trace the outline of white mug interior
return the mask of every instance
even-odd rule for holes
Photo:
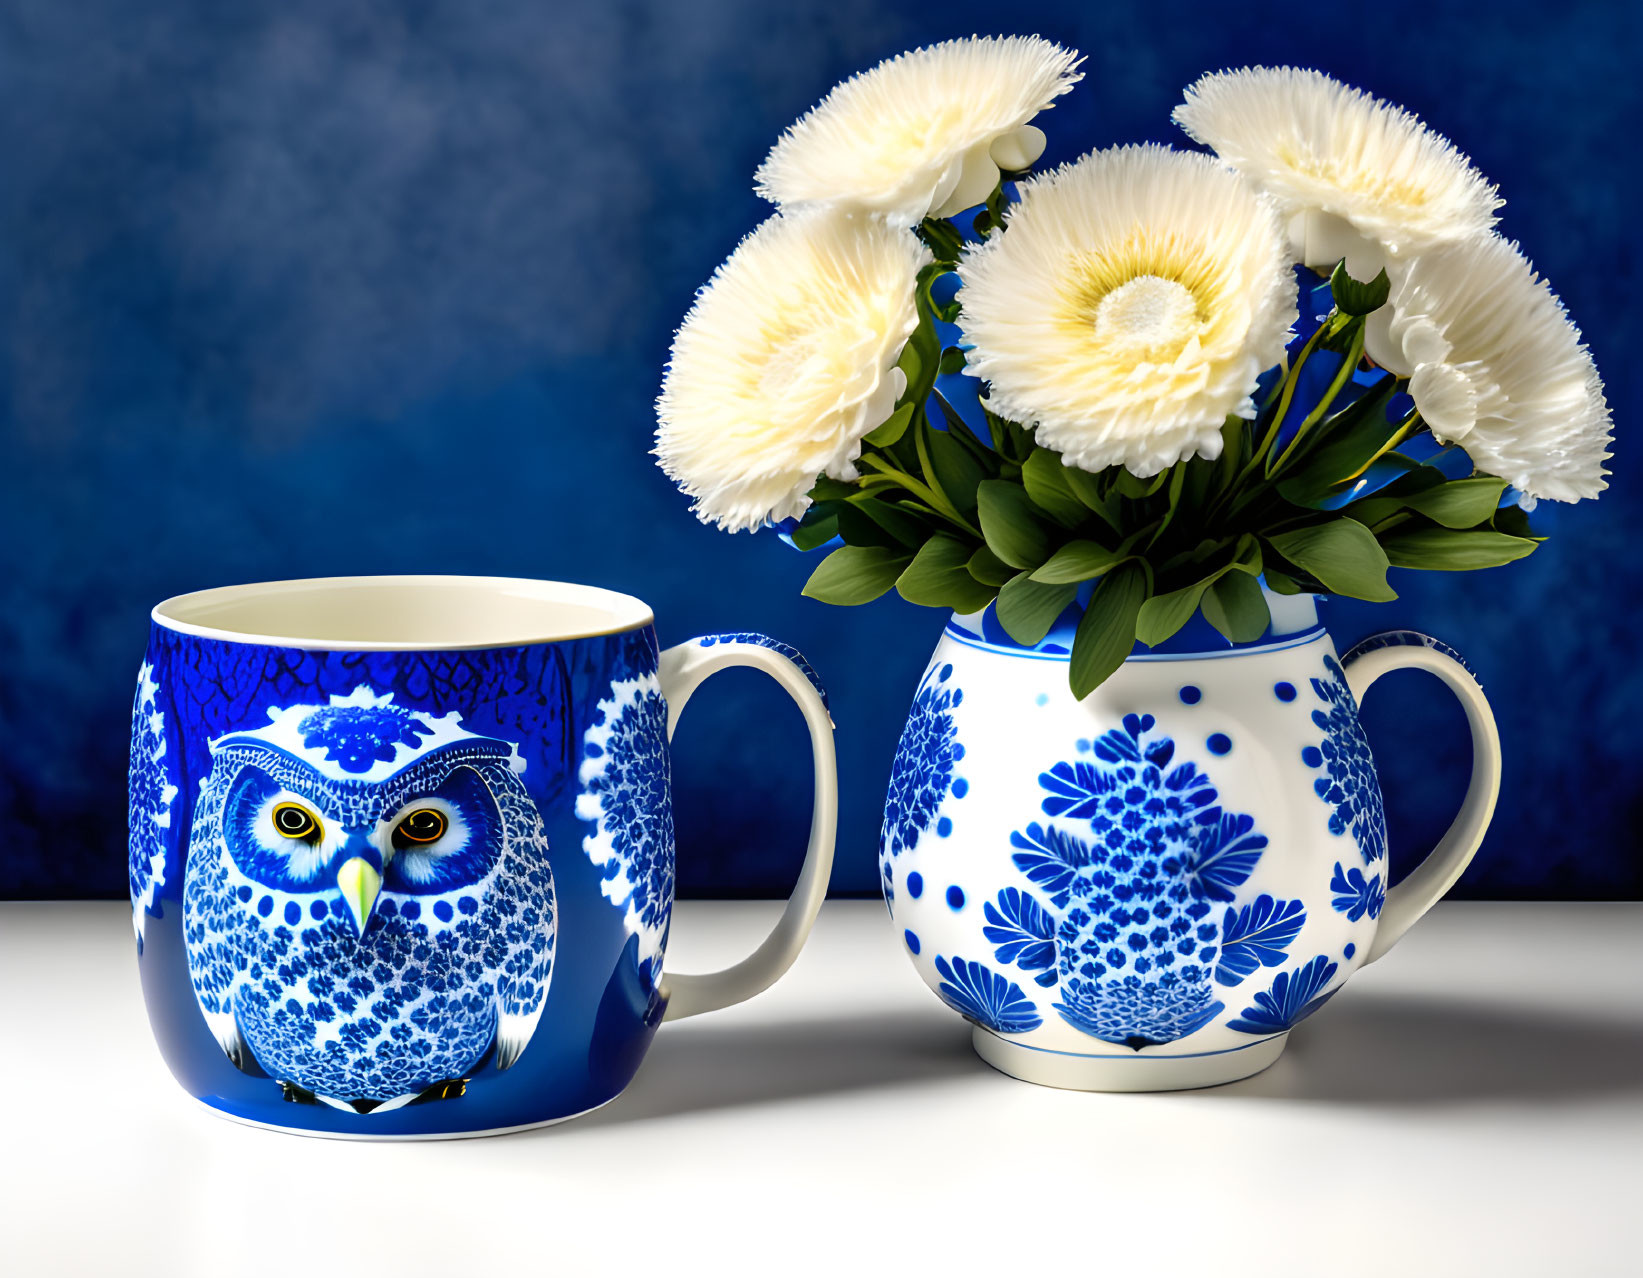
[[[155,624],[183,634],[225,641],[315,650],[398,651],[481,649],[547,643],[619,633],[652,624],[652,610],[635,596],[581,584],[515,578],[436,575],[312,578],[221,587],[176,596],[156,605],[151,614]]]

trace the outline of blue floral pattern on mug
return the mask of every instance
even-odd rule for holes
[[[1331,656],[1325,655],[1326,678],[1312,678],[1312,688],[1324,707],[1311,712],[1313,723],[1326,734],[1320,745],[1303,751],[1303,760],[1310,766],[1323,769],[1324,774],[1313,781],[1316,794],[1333,809],[1329,819],[1329,831],[1338,836],[1351,832],[1365,865],[1381,860],[1386,854],[1386,826],[1383,800],[1370,747],[1359,718],[1358,709],[1339,663]]]
[[[955,765],[965,757],[951,710],[962,702],[963,690],[949,684],[954,668],[946,663],[929,675],[916,697],[894,759],[881,840],[881,864],[888,879],[888,862],[898,854],[914,845],[932,825],[939,825],[937,812],[950,791],[959,794],[962,783],[955,775]]]
[[[130,819],[128,835],[128,866],[133,922],[140,953],[148,911],[154,908],[166,874],[168,840],[172,822],[172,807],[179,790],[171,778],[165,733],[165,715],[158,705],[159,686],[154,677],[152,662],[142,665],[132,711],[130,762],[128,776]]]
[[[612,682],[608,696],[600,701],[584,737],[576,815],[594,827],[584,840],[584,851],[603,873],[602,892],[616,907],[625,910],[625,926],[638,940],[638,958],[646,987],[654,985],[666,945],[675,888],[675,848],[672,816],[666,703],[654,673]]]

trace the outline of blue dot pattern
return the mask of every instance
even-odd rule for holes
[[[1225,755],[1231,751],[1232,743],[1227,734],[1215,733],[1208,738],[1206,744],[1209,750],[1216,755]]]
[[[1280,681],[1274,685],[1274,693],[1279,700],[1286,703],[1295,701],[1297,694],[1294,685],[1286,681]]]
[[[1178,695],[1181,702],[1188,705],[1195,705],[1201,700],[1202,694],[1198,687],[1191,685],[1186,685],[1180,689]]]
[[[553,887],[542,820],[509,761],[505,743],[476,739],[429,754],[379,784],[325,779],[281,751],[241,740],[219,748],[197,804],[184,891],[184,937],[190,975],[202,1012],[221,1042],[240,1037],[269,1076],[338,1100],[382,1100],[412,1094],[441,1081],[467,1076],[502,1034],[515,1035],[514,1055],[524,1047],[544,1002],[551,973],[555,922]],[[455,767],[466,766],[481,774],[500,811],[502,848],[483,880],[464,889],[472,908],[453,924],[438,914],[433,925],[418,918],[415,900],[384,888],[362,938],[338,896],[321,917],[303,921],[300,905],[321,903],[305,893],[262,893],[254,912],[225,830],[224,805],[234,776],[250,764],[311,801],[325,819],[346,828],[373,829],[414,797],[433,791]]]

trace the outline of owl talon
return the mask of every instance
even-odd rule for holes
[[[458,1099],[465,1095],[466,1086],[469,1080],[465,1078],[442,1080],[419,1092],[408,1104],[415,1105],[437,1101]]]
[[[281,1080],[280,1084],[284,1101],[292,1103],[316,1105],[321,1103],[315,1093],[292,1082]]]

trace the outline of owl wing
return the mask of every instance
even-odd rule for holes
[[[542,1014],[551,977],[556,937],[556,903],[546,833],[533,806],[527,815],[529,819],[516,826],[530,832],[510,847],[504,863],[505,890],[514,896],[518,910],[504,925],[505,954],[504,969],[497,982],[496,1067],[505,1071],[513,1065],[531,1041]]]

